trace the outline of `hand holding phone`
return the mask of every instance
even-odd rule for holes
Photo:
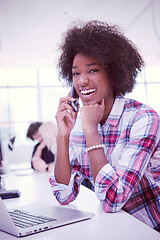
[[[68,103],[71,107],[72,105],[72,107],[75,113],[76,112],[78,111],[78,104],[79,104],[77,100],[76,99],[73,101],[69,101]],[[79,97],[74,87],[74,85],[72,85],[70,96],[74,98],[79,98]]]

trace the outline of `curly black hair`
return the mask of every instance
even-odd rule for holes
[[[115,25],[111,25],[107,23],[95,20],[94,21],[73,23],[65,34],[64,40],[60,46],[61,54],[58,63],[59,79],[65,81],[69,86],[72,82],[72,65],[74,58],[77,53],[81,53],[85,55],[90,55],[100,60],[104,66],[106,70],[113,87],[116,96],[124,95],[132,91],[134,86],[136,82],[136,78],[138,74],[142,69],[144,62],[137,49],[133,42],[126,38],[123,34],[119,26]]]
[[[26,137],[32,139],[30,140],[34,140],[33,135],[37,132],[39,128],[42,124],[42,122],[34,122],[30,124],[27,130],[27,132]]]

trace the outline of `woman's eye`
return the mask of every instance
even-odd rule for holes
[[[91,68],[90,73],[98,72],[100,70],[96,69],[92,69]]]
[[[74,72],[73,74],[72,72],[72,76],[78,76],[80,74],[78,72]]]

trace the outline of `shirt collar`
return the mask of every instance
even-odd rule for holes
[[[105,124],[108,123],[112,125],[112,126],[116,126],[118,123],[123,111],[125,102],[125,98],[121,96],[117,97],[116,97],[112,108],[110,113],[105,123]]]

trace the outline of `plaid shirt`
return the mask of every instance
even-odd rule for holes
[[[86,144],[85,137],[81,124],[81,119],[80,115],[78,116],[75,127],[72,131],[70,139],[70,158],[72,173],[70,184],[67,186],[56,182],[54,176],[49,179],[55,196],[61,204],[68,204],[76,198],[80,189],[80,185],[85,178],[89,179],[93,186],[96,195],[100,201],[105,212],[116,212],[121,209],[126,211],[156,230],[160,230],[160,119],[156,112],[147,106],[134,100],[128,99],[121,97],[116,97],[113,107],[104,125],[98,125],[99,134],[101,141],[105,146],[104,152],[108,162],[97,174],[95,183],[93,182],[87,153],[85,153]]]

